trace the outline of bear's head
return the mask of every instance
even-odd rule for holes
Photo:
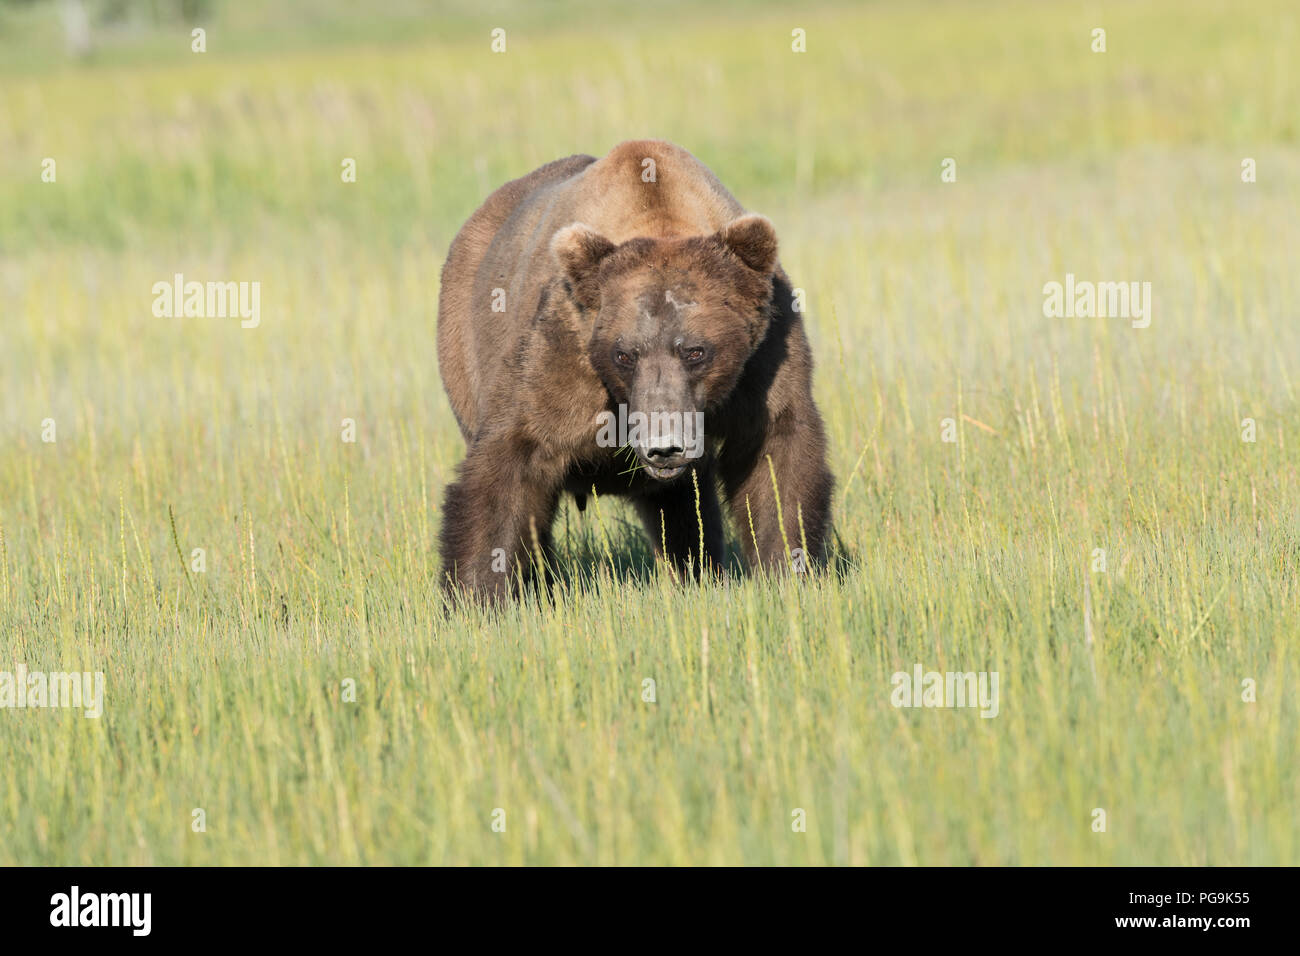
[[[763,340],[770,324],[774,274],[777,268],[777,240],[772,224],[764,216],[742,215],[711,235],[666,239],[635,238],[616,245],[583,223],[570,224],[555,234],[550,245],[584,322],[589,359],[616,403],[626,407],[629,442],[649,476],[665,481],[677,478],[704,449],[696,425],[706,413],[719,408],[733,392],[749,358]]]

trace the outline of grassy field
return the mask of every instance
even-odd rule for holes
[[[1202,0],[1058,5],[1023,2],[731,7],[705,15],[694,4],[454,6],[432,17],[403,2],[361,23],[217,6],[202,55],[181,23],[108,38],[88,63],[65,62],[51,6],[0,8],[0,670],[104,671],[104,716],[52,709],[0,709],[0,864],[234,864],[397,863],[1294,864],[1300,861],[1300,578],[1300,64],[1300,10],[1280,0],[1236,10]],[[804,582],[737,578],[713,588],[681,588],[651,565],[630,512],[611,500],[561,514],[557,540],[571,577],[554,604],[444,614],[437,583],[438,503],[464,449],[438,378],[434,347],[438,272],[452,235],[492,187],[551,159],[649,135],[674,140],[702,158],[746,205],[776,222],[786,270],[807,293],[819,399],[831,441],[839,567]],[[261,321],[154,317],[151,286],[173,277],[261,282]],[[1151,326],[1116,318],[1045,318],[1043,285],[1077,278],[1152,283]],[[891,674],[925,670],[998,672],[1000,712],[893,707]],[[489,51],[491,28],[507,30],[507,53]],[[791,52],[792,29],[807,30],[807,53]],[[1092,28],[1107,29],[1107,52],[1092,52]],[[340,181],[343,158],[356,159],[357,182]]]

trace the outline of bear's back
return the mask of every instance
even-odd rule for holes
[[[597,159],[581,154],[553,161],[518,179],[506,183],[491,194],[462,227],[451,244],[441,275],[436,339],[440,373],[463,434],[469,440],[477,427],[476,398],[492,363],[477,345],[485,338],[502,346],[501,336],[508,335],[514,310],[508,308],[530,270],[517,268],[523,260],[521,239],[526,238],[528,213],[537,211],[539,197],[568,181]],[[491,312],[494,287],[504,289],[506,312]],[[487,298],[480,294],[486,281]]]

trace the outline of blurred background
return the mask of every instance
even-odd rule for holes
[[[1300,9],[1293,0],[802,2],[0,0],[0,634],[29,664],[100,663],[117,695],[103,725],[0,722],[0,749],[27,771],[7,778],[0,860],[72,862],[622,861],[1294,863],[1295,703],[1296,659],[1300,413]],[[565,512],[558,527],[565,561],[598,583],[560,611],[447,621],[437,596],[437,507],[464,449],[438,379],[434,343],[439,271],[453,235],[493,188],[553,159],[643,137],[668,138],[698,155],[746,206],[776,222],[785,269],[805,291],[849,577],[795,593],[745,584],[744,636],[729,600],[599,577],[604,554],[645,555],[626,513]],[[912,664],[1001,667],[1007,703],[997,721],[902,716],[887,703],[888,674]],[[1071,273],[1082,280],[1151,282],[1151,327],[1116,318],[1045,318],[1042,287]],[[260,282],[262,320],[154,317],[154,282],[186,279]],[[472,827],[431,825],[444,807],[466,816],[508,798],[550,813],[554,793],[588,815],[508,844]],[[174,816],[200,794],[224,809],[233,841],[190,842]],[[342,671],[392,689],[347,712],[325,702]],[[803,844],[776,841],[797,798],[828,822]],[[669,705],[651,714],[625,693],[654,665]],[[1114,840],[1097,840],[1085,813],[1112,799]],[[712,629],[714,690],[700,684],[700,628]],[[1243,674],[1261,679],[1259,708],[1236,706]],[[1089,571],[1095,547],[1110,549],[1110,572]],[[203,546],[208,570],[188,574],[190,549]]]
[[[1214,2],[925,4],[605,3],[227,2],[219,0],[0,0],[0,281],[8,299],[5,422],[33,397],[80,407],[92,391],[61,392],[68,379],[96,372],[133,396],[120,413],[151,407],[180,377],[219,406],[272,388],[265,365],[347,405],[378,398],[361,380],[360,356],[384,357],[401,408],[413,413],[439,391],[429,374],[437,271],[453,232],[493,187],[563,154],[602,153],[621,139],[653,135],[679,142],[711,166],[746,206],[777,218],[787,267],[809,288],[820,355],[832,340],[819,329],[835,315],[859,358],[867,351],[890,374],[988,378],[1062,356],[1061,371],[1090,373],[1095,337],[1119,335],[1120,324],[1042,322],[1041,285],[1066,273],[1151,280],[1167,321],[1144,341],[1187,358],[1198,328],[1169,320],[1176,302],[1198,314],[1227,309],[1226,334],[1293,334],[1262,314],[1295,298],[1250,277],[1292,254],[1297,127],[1297,12],[1289,2],[1257,3],[1246,18]],[[219,325],[153,321],[143,289],[176,272],[261,280],[265,326],[257,337],[235,336]],[[1257,386],[1279,383],[1277,366],[1259,348],[1221,348]],[[1239,164],[1249,155],[1265,172],[1243,189]],[[343,159],[356,159],[357,183],[340,182]],[[958,182],[940,183],[943,159],[954,158]],[[191,29],[205,29],[206,53],[192,53]],[[492,53],[491,30],[505,30],[506,52]],[[57,162],[57,184],[42,182],[44,160]],[[1095,28],[1107,30],[1107,51],[1092,52]],[[806,53],[792,53],[793,30],[805,31]],[[1124,335],[1116,348],[1142,348],[1144,340]],[[263,370],[245,377],[228,363]],[[287,386],[282,411],[298,403]]]

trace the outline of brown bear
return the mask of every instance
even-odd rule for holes
[[[437,334],[438,367],[468,449],[456,480],[446,491],[441,536],[444,584],[477,597],[500,598],[550,558],[550,528],[563,491],[574,495],[581,509],[588,494],[627,496],[633,502],[657,554],[691,575],[722,568],[723,522],[719,489],[732,515],[747,567],[801,571],[823,554],[832,485],[823,426],[811,392],[812,358],[790,282],[777,261],[777,238],[769,219],[746,212],[706,167],[688,152],[665,141],[624,141],[601,160],[582,154],[555,161],[494,191],[454,238],[442,273]]]

